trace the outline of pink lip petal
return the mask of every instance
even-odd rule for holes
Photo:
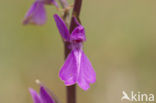
[[[61,79],[65,82],[66,85],[72,85],[76,83],[77,75],[77,73],[76,60],[72,51],[68,56],[63,66],[60,71],[59,75]]]

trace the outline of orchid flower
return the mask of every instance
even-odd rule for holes
[[[50,94],[49,94],[44,86],[40,86],[40,93],[39,94],[34,90],[31,88],[29,90],[32,96],[34,103],[55,103],[55,101]]]
[[[91,64],[91,63],[85,54],[84,55],[83,48],[83,42],[86,41],[85,31],[83,26],[79,24],[79,23],[76,18],[74,18],[75,22],[77,25],[77,27],[73,30],[71,34],[70,34],[68,29],[67,27],[61,18],[56,14],[55,13],[54,17],[56,24],[61,35],[65,42],[70,42],[70,47],[71,51],[66,60],[64,64],[59,73],[60,78],[64,81],[65,85],[68,86],[73,85],[77,83],[81,89],[82,88],[84,90],[88,90],[89,87],[90,89],[90,83],[94,83],[96,80],[96,74]]]
[[[24,20],[23,19],[23,24],[26,24],[24,25],[28,24],[32,24],[41,25],[45,24],[46,20],[46,11],[44,6],[47,5],[51,5],[52,4],[56,6],[57,8],[58,6],[58,5],[56,1],[54,0],[36,0],[26,14]]]

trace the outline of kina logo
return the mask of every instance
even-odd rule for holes
[[[129,95],[124,91],[122,91],[122,94],[121,101],[127,101],[125,100],[129,101],[134,102],[132,101],[136,102],[138,101],[139,102],[149,102],[147,103],[151,102],[154,102],[154,94],[150,94],[152,93],[148,94],[139,92],[134,93],[136,92],[132,91],[129,93]]]

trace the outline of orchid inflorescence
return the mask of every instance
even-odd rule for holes
[[[76,84],[78,84],[80,88],[81,88],[84,90],[88,90],[89,87],[90,89],[90,84],[95,82],[96,80],[96,74],[91,64],[91,63],[87,57],[84,53],[83,48],[83,42],[87,41],[86,40],[85,31],[84,27],[80,24],[76,17],[72,16],[74,22],[76,26],[75,27],[70,33],[67,26],[65,23],[64,19],[63,19],[56,14],[54,14],[54,19],[59,32],[64,41],[64,43],[67,42],[69,43],[68,47],[70,50],[70,52],[66,59],[64,64],[61,69],[59,73],[59,76],[66,86],[70,86]],[[42,25],[46,23],[46,11],[44,6],[47,5],[54,5],[57,9],[58,11],[59,7],[56,1],[54,0],[36,0],[26,14],[23,21],[23,24],[31,24]],[[41,85],[40,88],[40,94],[36,94],[38,93],[32,89],[29,89],[34,101],[34,103],[54,103],[57,101],[54,101],[45,88],[47,88],[45,86]]]

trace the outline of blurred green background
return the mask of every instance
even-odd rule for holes
[[[86,30],[87,41],[84,45],[84,51],[92,63],[97,74],[97,82],[91,86],[91,87],[87,92],[82,90],[78,86],[77,91],[78,103],[121,103],[120,99],[122,95],[122,91],[124,90],[128,92],[132,91],[146,93],[151,93],[156,94],[156,0],[84,0],[81,15],[81,20]],[[62,81],[59,79],[58,74],[60,68],[63,64],[63,44],[53,19],[53,14],[57,12],[55,8],[51,6],[46,6],[48,21],[44,26],[23,26],[21,22],[26,12],[34,1],[35,0],[15,0],[11,1],[5,0],[0,0],[0,72],[0,103],[32,103],[32,100],[28,90],[29,86],[38,90],[39,86],[35,84],[36,78],[40,80],[57,95],[60,100],[65,103],[66,99],[65,92],[65,87]]]

